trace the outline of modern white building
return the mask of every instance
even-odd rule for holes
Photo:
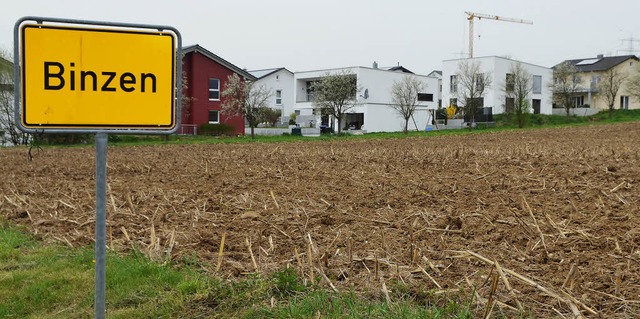
[[[438,70],[434,70],[427,75],[427,76],[432,77],[436,77],[438,80],[438,107],[443,107],[442,104],[442,71]]]
[[[338,124],[334,119],[315,113],[312,103],[312,94],[311,85],[328,74],[334,74],[345,72],[355,74],[357,79],[357,85],[360,89],[357,98],[358,102],[356,106],[348,111],[340,126],[349,130],[372,132],[391,132],[402,131],[404,127],[404,121],[397,111],[390,106],[393,104],[391,91],[394,81],[399,81],[406,76],[413,76],[425,84],[425,91],[418,94],[419,103],[413,117],[409,122],[408,130],[425,130],[432,120],[430,110],[437,109],[438,83],[438,78],[415,74],[402,67],[380,68],[374,63],[373,67],[361,67],[363,66],[298,72],[294,72],[294,88],[295,112],[299,115],[297,121],[304,126],[329,126],[335,128]]]
[[[443,61],[442,78],[442,99],[443,107],[453,104],[456,105],[458,97],[456,93],[458,91],[457,81],[460,64],[466,61],[479,63],[481,72],[489,75],[491,79],[491,84],[483,98],[483,106],[492,108],[493,114],[500,114],[505,112],[505,107],[508,103],[505,94],[505,86],[512,67],[519,63],[523,66],[526,71],[532,76],[532,90],[530,95],[532,111],[531,112],[535,114],[552,114],[552,92],[549,86],[552,80],[552,69],[545,67],[501,57],[493,56],[482,57],[448,60]]]
[[[294,77],[293,73],[285,68],[281,67],[282,68],[277,68],[249,71],[249,73],[257,78],[255,82],[256,85],[263,85],[273,93],[268,107],[281,110],[281,124],[287,124],[290,114],[294,112],[294,100],[293,89]]]

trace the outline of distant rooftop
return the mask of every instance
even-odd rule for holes
[[[611,69],[611,68],[624,62],[631,59],[634,60],[639,61],[638,57],[634,55],[615,56],[605,57],[602,55],[600,55],[595,58],[586,58],[580,59],[566,60],[561,63],[567,62],[576,67],[579,72],[604,71]],[[556,68],[559,64],[553,67]]]
[[[281,68],[274,68],[258,70],[252,70],[248,71],[249,73],[259,79],[263,77],[267,76],[273,73],[277,72],[281,70],[285,70],[291,73],[290,71],[283,67],[279,67]]]

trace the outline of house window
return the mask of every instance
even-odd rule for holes
[[[620,109],[628,109],[629,107],[629,96],[620,96]]]
[[[457,91],[457,75],[451,75],[450,78],[450,92],[452,93],[456,93]]]
[[[209,81],[209,100],[220,100],[220,79],[210,78]]]
[[[582,96],[577,96],[572,98],[572,103],[574,107],[582,107],[584,104],[584,96],[580,95]]]
[[[457,98],[450,98],[450,102],[449,105],[452,105],[456,107],[458,106],[457,102]]]
[[[533,114],[540,114],[541,104],[541,100],[539,99],[532,99],[532,104]]]
[[[417,96],[417,100],[420,101],[432,102],[433,100],[433,94],[422,93],[418,93]]]
[[[282,105],[282,90],[276,90],[275,95],[276,101],[276,105]]]
[[[475,84],[476,90],[481,91],[483,91],[485,88],[485,78],[484,74],[480,73],[475,76]]]
[[[533,82],[532,93],[536,94],[540,94],[542,90],[542,76],[538,75],[533,75]]]
[[[209,110],[209,115],[208,119],[209,124],[216,124],[220,123],[219,118],[219,111],[215,110]]]
[[[505,88],[507,92],[512,92],[514,91],[515,83],[515,79],[514,74],[508,73],[506,75],[506,81]]]
[[[515,98],[511,97],[506,97],[505,100],[505,113],[513,113],[515,108]]]

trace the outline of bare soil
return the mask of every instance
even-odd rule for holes
[[[303,143],[204,145],[108,146],[107,243],[110,250],[125,251],[136,247],[159,261],[196,257],[210,272],[216,272],[221,242],[224,235],[224,250],[218,275],[232,279],[256,272],[267,274],[290,265],[328,289],[377,292],[393,281],[402,281],[416,293],[428,291],[435,295],[463,291],[468,297],[475,292],[474,307],[480,313],[494,303],[493,313],[513,317],[521,310],[537,317],[640,318],[640,123],[633,123],[406,139],[311,141]],[[93,244],[95,205],[95,151],[93,147],[55,147],[36,151],[33,161],[27,161],[27,148],[0,149],[0,217],[25,226],[41,238],[74,246]]]

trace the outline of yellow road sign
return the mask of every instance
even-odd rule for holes
[[[175,35],[170,32],[157,32],[146,30],[107,28],[89,28],[39,24],[25,24],[21,26],[22,123],[25,128],[34,129],[60,128],[99,129],[139,129],[170,130],[176,126],[176,97],[175,86],[176,54]]]

